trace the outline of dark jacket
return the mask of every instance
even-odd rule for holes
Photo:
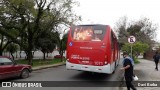
[[[123,67],[127,67],[125,66],[129,65],[131,66],[127,69],[125,69],[125,77],[132,77],[134,75],[133,72],[133,66],[131,62],[128,58],[125,58],[124,61]]]
[[[159,54],[155,54],[153,57],[153,58],[155,62],[159,62],[160,56]]]

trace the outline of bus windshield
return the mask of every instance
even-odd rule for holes
[[[105,35],[106,30],[106,26],[74,26],[76,27],[72,27],[72,37],[74,41],[102,41]]]

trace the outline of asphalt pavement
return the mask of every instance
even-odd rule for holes
[[[114,74],[102,74],[86,72],[82,71],[70,70],[66,70],[65,65],[58,66],[50,68],[39,70],[37,70],[31,73],[30,77],[26,79],[13,79],[8,81],[23,81],[21,82],[28,81],[61,81],[56,83],[60,83],[60,82],[64,84],[64,82],[71,81],[70,84],[74,86],[67,87],[63,87],[63,84],[62,87],[52,87],[34,88],[23,88],[25,90],[25,89],[36,90],[45,90],[43,89],[52,90],[119,90],[119,88],[120,82],[116,83],[112,81],[121,81],[122,75],[122,71],[119,70],[120,67],[122,67],[121,62],[120,64],[117,68]],[[78,83],[81,84],[87,83],[85,84],[87,85],[83,87],[84,86],[79,86],[75,87],[73,83],[77,81],[81,81]],[[111,85],[117,84],[117,85],[110,87],[112,86],[107,86],[97,87],[97,85],[101,85],[102,84],[107,84],[105,85],[113,84]],[[1,90],[10,90],[11,88],[1,88]],[[19,90],[22,88],[13,88],[11,89],[14,90]],[[102,83],[96,82],[98,81],[103,81]],[[90,86],[91,87],[87,87],[88,84],[90,84]],[[91,83],[87,81],[91,81],[92,81],[92,85]]]
[[[121,67],[122,67],[122,63],[120,61],[120,65],[117,68],[114,74],[108,75],[110,74],[103,74],[91,73],[82,71],[70,70],[66,70],[64,62],[53,65],[49,65],[37,67],[33,68],[34,70],[31,74],[29,78],[25,79],[21,79],[15,78],[7,80],[6,82],[13,81],[18,81],[22,82],[29,81],[46,81],[50,82],[51,81],[50,85],[57,83],[62,85],[58,86],[49,87],[37,88],[24,88],[22,89],[25,90],[31,89],[32,90],[45,90],[43,89],[52,90],[127,90],[127,88],[125,87],[118,87],[119,85],[124,86],[125,86],[125,84],[124,82],[118,83],[112,81],[122,81],[123,73],[123,72],[118,69]],[[155,68],[155,64],[153,61],[144,59],[139,59],[140,63],[135,65],[135,69],[134,71],[136,75],[137,75],[139,79],[137,82],[140,82],[140,85],[137,85],[137,83],[135,83],[137,90],[159,90],[159,85],[158,87],[154,86],[155,87],[150,87],[144,86],[145,84],[151,81],[155,83],[159,83],[157,84],[160,85],[159,80],[160,82],[160,76],[159,78],[160,72],[160,70],[159,71],[156,71]],[[16,90],[21,90],[22,88],[0,88],[2,90],[11,90],[9,89]],[[81,86],[82,85],[76,86],[74,86],[76,82],[76,81],[80,81],[80,83],[78,83],[83,85],[86,84],[86,86]],[[88,85],[87,81],[93,81],[90,87],[87,86]],[[106,86],[99,87],[96,86],[101,84],[106,84]],[[114,86],[111,87],[107,86],[109,84],[118,84]],[[65,86],[65,84],[68,85],[68,83],[71,83],[70,86]],[[95,82],[97,81],[103,81],[103,83]],[[160,68],[160,66],[159,65],[159,70]]]

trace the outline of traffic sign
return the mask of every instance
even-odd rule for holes
[[[130,43],[134,43],[136,40],[137,39],[133,36],[129,36],[128,41]]]

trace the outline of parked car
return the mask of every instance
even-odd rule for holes
[[[63,56],[59,55],[55,55],[54,58],[66,58]]]
[[[13,77],[18,77],[16,76],[23,78],[28,78],[30,73],[31,73],[32,69],[30,65],[20,65],[16,64],[16,62],[12,60],[8,57],[2,56],[0,56],[0,80]]]

